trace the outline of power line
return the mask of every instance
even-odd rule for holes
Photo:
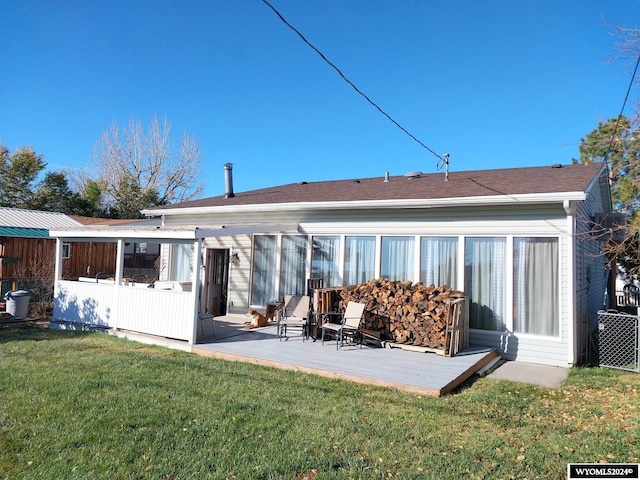
[[[353,82],[349,80],[337,66],[329,60],[327,58],[322,52],[306,39],[304,35],[299,31],[282,16],[275,7],[268,2],[268,0],[262,0],[280,19],[285,24],[293,31],[311,48],[329,65],[341,76],[344,81],[348,84],[369,103],[379,111],[383,115],[417,143],[441,160],[444,160],[441,156],[418,139],[383,110],[356,86]]]
[[[616,133],[627,102],[637,73],[638,68],[640,64],[640,55],[639,53],[636,63],[624,100],[619,114],[616,121],[609,144],[608,151],[610,151],[612,147],[614,139]]]

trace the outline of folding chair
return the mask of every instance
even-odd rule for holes
[[[325,322],[322,326],[322,342],[324,346],[325,333],[330,332],[336,336],[336,350],[344,345],[345,336],[350,336],[362,346],[362,334],[360,326],[364,312],[365,305],[357,302],[349,302],[340,323],[335,323]]]
[[[300,328],[303,336],[303,341],[307,339],[309,335],[309,299],[308,295],[298,296],[287,295],[282,310],[278,313],[277,332],[278,339],[287,338],[287,330],[289,327],[294,328]]]

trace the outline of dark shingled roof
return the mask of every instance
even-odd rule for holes
[[[135,225],[135,223],[139,223],[147,221],[145,219],[113,219],[93,217],[82,216],[76,215],[69,215],[69,217],[85,226],[116,226],[124,224],[130,224]]]
[[[307,202],[331,202],[418,199],[438,199],[483,196],[537,194],[571,192],[584,192],[603,167],[602,163],[587,165],[578,164],[455,172],[449,172],[449,182],[444,182],[445,173],[422,174],[419,178],[408,178],[404,176],[392,176],[387,184],[382,177],[359,179],[296,183],[237,193],[232,197],[225,199],[224,195],[157,207],[162,210],[184,208],[237,206],[244,205]]]

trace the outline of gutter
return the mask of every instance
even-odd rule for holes
[[[584,191],[575,192],[568,192],[544,194],[503,195],[466,197],[435,199],[368,200],[327,202],[298,202],[259,204],[189,207],[158,208],[142,210],[141,213],[148,216],[171,216],[187,214],[206,214],[239,213],[310,210],[315,211],[344,210],[364,210],[368,209],[379,210],[405,208],[433,208],[471,206],[511,205],[526,204],[545,204],[562,203],[566,201],[579,201],[587,199]]]

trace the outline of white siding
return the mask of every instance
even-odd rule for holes
[[[469,336],[469,344],[496,348],[501,356],[506,359],[557,366],[567,366],[567,344],[566,337],[559,339],[531,336],[506,332],[492,332],[476,330],[471,330]]]
[[[148,288],[143,284],[139,287],[119,285],[114,285],[77,281],[58,281],[56,288],[56,300],[54,304],[53,321],[120,329],[177,339],[191,342],[195,326],[194,303],[194,295],[190,292],[170,291]]]
[[[228,313],[246,313],[249,308],[250,280],[252,253],[252,239],[251,235],[235,235],[237,236],[219,237],[208,239],[204,242],[204,248],[223,249],[229,249],[232,254],[238,254],[239,261],[238,265],[231,264],[229,270],[227,306]]]
[[[594,241],[590,234],[595,214],[602,212],[608,212],[609,198],[603,198],[603,191],[606,195],[607,189],[603,187],[608,181],[605,175],[594,183],[587,193],[587,199],[576,207],[575,276],[576,309],[575,309],[576,361],[581,362],[589,360],[592,353],[593,330],[597,322],[597,311],[603,308],[604,299],[606,288],[606,260],[601,250],[601,242]]]

